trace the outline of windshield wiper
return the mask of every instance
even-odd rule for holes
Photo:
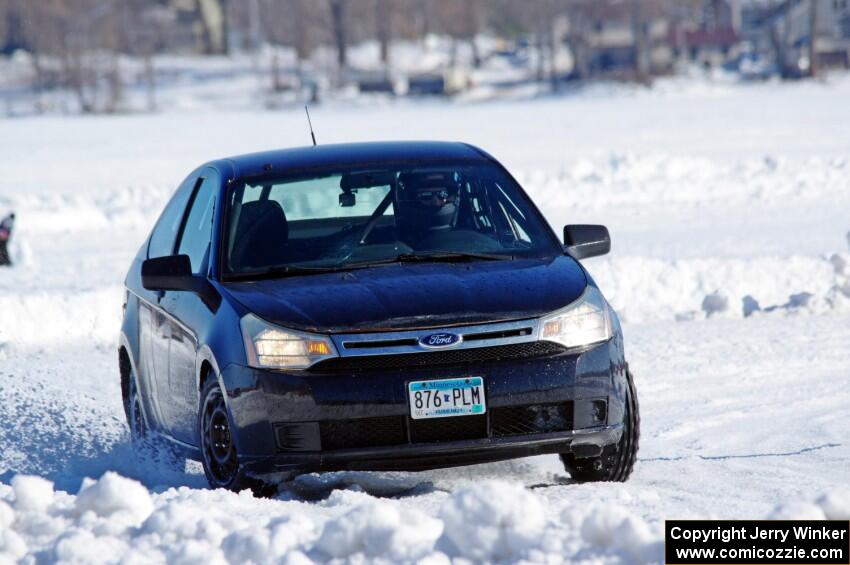
[[[248,280],[258,280],[278,278],[283,278],[289,276],[299,276],[334,272],[347,269],[347,266],[327,267],[305,267],[290,265],[267,268],[263,270],[240,273],[235,273],[227,275],[227,280],[233,281]]]
[[[393,261],[402,262],[462,262],[478,260],[510,260],[514,259],[514,255],[508,255],[472,252],[433,252],[429,253],[404,253],[397,256]]]
[[[378,265],[398,263],[459,262],[466,262],[480,260],[498,261],[511,260],[516,258],[512,255],[493,254],[470,252],[433,252],[429,253],[403,253],[391,258],[381,259],[371,261],[352,263],[347,266],[351,268],[358,268],[367,267],[373,265]]]
[[[258,280],[327,273],[367,268],[374,265],[397,263],[457,262],[466,262],[480,260],[500,261],[515,259],[514,255],[509,255],[467,252],[433,252],[431,253],[403,253],[391,258],[322,267],[306,267],[294,265],[272,267],[264,270],[241,273],[235,273],[227,275],[227,280],[231,281],[250,280]]]

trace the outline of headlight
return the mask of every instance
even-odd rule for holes
[[[609,340],[613,333],[609,308],[604,298],[596,288],[588,286],[582,296],[576,301],[563,309],[540,319],[540,326],[539,339],[558,343],[568,348],[576,348],[583,347]]]
[[[304,333],[272,325],[249,313],[241,319],[240,324],[249,365],[258,368],[305,369],[322,360],[337,356],[333,342],[326,336]]]

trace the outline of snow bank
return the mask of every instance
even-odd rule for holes
[[[54,491],[52,483],[38,477],[16,476],[10,486],[0,484],[0,562],[24,559],[94,563],[114,562],[131,559],[154,563],[303,563],[345,560],[393,563],[448,563],[454,558],[491,562],[585,560],[628,563],[661,563],[663,551],[662,526],[629,513],[617,504],[570,506],[559,515],[549,515],[546,497],[517,484],[493,479],[466,486],[445,497],[437,508],[421,508],[392,499],[378,499],[360,492],[346,491],[317,506],[294,501],[256,499],[249,494],[179,488],[152,495],[139,483],[110,472],[96,481],[87,481],[76,496]],[[790,502],[774,511],[771,518],[850,518],[850,491],[835,490],[808,501]]]
[[[102,344],[116,344],[120,326],[123,289],[120,285],[110,285],[102,288],[52,291],[6,292],[0,293],[0,342],[41,346],[80,340]]]
[[[140,522],[152,513],[152,502],[146,489],[140,484],[134,481],[125,479],[114,473],[108,472],[98,481],[84,484],[77,496],[75,502],[75,512],[80,515],[91,512],[100,517],[108,518],[126,513],[130,521]]]
[[[638,517],[632,515],[618,506],[594,506],[588,510],[579,527],[583,541],[592,547],[606,549],[628,563],[654,563],[663,561],[663,533],[659,524],[650,524]],[[563,519],[565,523],[575,522],[576,518],[572,515],[575,511],[571,509],[564,512]]]
[[[759,159],[749,159],[727,162],[705,158],[664,154],[636,154],[615,154],[605,158],[582,159],[563,165],[559,172],[540,170],[518,172],[518,179],[533,195],[536,203],[550,216],[569,215],[577,209],[612,207],[627,205],[694,205],[711,202],[757,202],[759,207],[792,199],[811,199],[846,193],[850,161],[845,158],[813,158],[790,160],[769,155]]]
[[[769,519],[784,520],[792,519],[831,520],[850,520],[850,489],[845,487],[824,493],[813,500],[803,500],[791,501],[778,505],[770,515]]]
[[[68,234],[76,232],[100,230],[125,231],[129,229],[150,227],[175,188],[163,184],[114,186],[114,178],[95,181],[89,186],[67,186],[68,177],[54,179],[49,176],[39,178],[39,183],[30,190],[22,189],[11,191],[0,202],[0,210],[14,210],[17,214],[15,232],[26,237],[36,234]],[[45,190],[55,186],[55,191]]]
[[[315,547],[319,553],[334,558],[343,558],[354,555],[361,554],[371,558],[384,557],[396,562],[419,559],[428,555],[443,532],[443,525],[438,519],[430,517],[412,508],[402,508],[380,500],[368,500],[339,517],[326,523]]]
[[[588,266],[592,275],[624,321],[634,323],[662,320],[690,320],[714,317],[741,318],[757,315],[780,315],[823,314],[831,312],[850,313],[850,254],[838,253],[825,257],[792,256],[788,257],[761,257],[748,259],[716,258],[671,260],[642,257],[611,257],[596,261]]]
[[[536,547],[540,541],[540,535],[545,525],[544,508],[539,498],[519,484],[500,481],[488,481],[457,490],[442,509],[441,516],[446,525],[446,544],[456,553],[474,561],[505,560],[518,557],[528,550]]]

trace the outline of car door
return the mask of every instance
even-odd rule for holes
[[[138,372],[137,377],[148,425],[154,429],[160,426],[162,421],[157,400],[157,395],[155,375],[154,346],[154,316],[155,310],[150,303],[140,299],[138,302],[139,345],[140,357],[137,364]]]
[[[139,363],[140,372],[139,377],[148,418],[148,424],[157,429],[168,430],[166,414],[169,409],[168,378],[170,339],[171,335],[169,319],[161,309],[161,302],[165,296],[165,292],[142,291],[139,302],[139,326],[141,359]],[[182,183],[166,206],[155,226],[148,241],[147,258],[154,258],[170,255],[174,252],[177,236],[183,221],[189,201],[195,191],[198,180],[198,174],[192,174]]]
[[[167,417],[170,434],[176,439],[189,444],[196,444],[195,429],[199,397],[196,361],[199,344],[199,335],[210,323],[212,316],[210,309],[195,293],[186,291],[168,291],[161,302],[162,308],[168,318],[168,373],[167,386],[161,391],[167,393],[169,407]],[[208,277],[211,239],[216,198],[220,183],[220,177],[214,169],[205,169],[201,174],[198,186],[189,204],[177,241],[175,253],[189,256],[193,274]]]

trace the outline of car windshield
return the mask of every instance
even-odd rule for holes
[[[551,232],[513,180],[494,164],[465,162],[423,166],[397,165],[317,171],[299,175],[233,183],[227,199],[224,270],[226,274],[246,276],[274,271],[296,273],[342,269],[399,261],[511,259],[515,257],[550,256],[561,252]]]

